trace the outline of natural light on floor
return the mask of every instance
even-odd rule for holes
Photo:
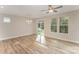
[[[37,31],[37,36],[36,41],[40,43],[45,44],[46,43],[45,40],[44,33],[44,29],[40,28],[38,28]]]
[[[45,41],[45,37],[40,35],[37,35],[36,41],[41,42],[39,43],[45,44],[46,42]]]

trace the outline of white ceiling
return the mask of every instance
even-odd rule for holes
[[[4,8],[0,8],[0,13],[2,14],[6,14],[10,15],[8,14],[12,15],[25,16],[31,16],[33,18],[41,18],[41,17],[49,15],[50,14],[46,14],[46,13],[39,10],[47,10],[48,6],[46,5],[5,5]],[[79,6],[75,5],[64,5],[63,8],[58,9],[58,13],[70,12],[71,11],[78,10],[79,8]],[[55,5],[54,7],[56,7]],[[54,14],[55,14],[55,13],[54,12]]]

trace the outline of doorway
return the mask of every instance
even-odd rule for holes
[[[44,21],[38,21],[37,24],[37,37],[36,41],[37,41],[44,44],[45,43],[44,30]]]

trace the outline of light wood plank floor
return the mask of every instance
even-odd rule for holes
[[[11,39],[0,41],[0,53],[3,54],[16,54],[14,53],[19,54],[70,54],[79,53],[79,45],[77,44],[68,42],[55,39],[46,38],[46,44],[42,44],[36,41],[36,36],[32,35],[34,36],[25,36]]]

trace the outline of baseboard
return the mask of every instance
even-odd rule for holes
[[[45,37],[52,39],[60,40],[72,43],[77,44],[79,44],[79,42],[77,41],[73,41],[65,39],[64,40],[59,38],[54,38],[46,36]]]
[[[13,36],[4,38],[0,38],[0,41],[4,40],[11,39],[24,36],[30,36],[35,35],[37,34],[32,34],[28,35],[24,34],[25,35]],[[65,39],[64,40],[59,38],[54,38],[46,36],[44,37],[52,39],[60,40],[72,43],[79,44],[79,42],[77,41],[73,41]]]
[[[13,36],[2,38],[0,38],[0,41],[4,40],[11,39],[24,36],[30,36],[35,34],[31,34],[27,35],[25,34],[23,35]]]

